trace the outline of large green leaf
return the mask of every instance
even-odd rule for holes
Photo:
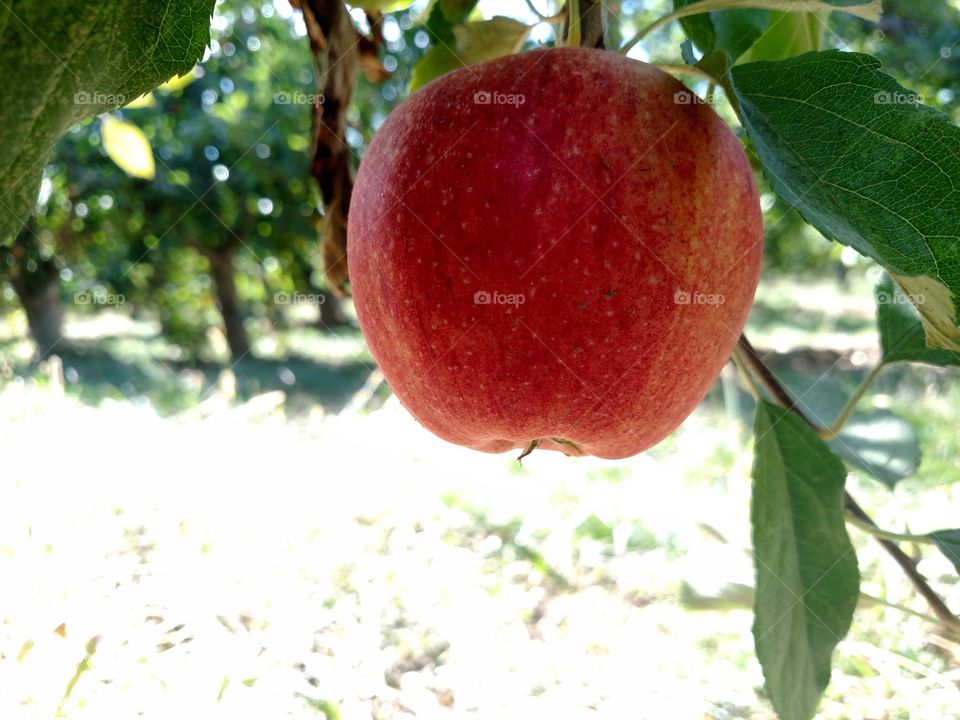
[[[956,302],[960,289],[960,130],[945,114],[921,104],[916,97],[879,70],[879,61],[869,56],[833,50],[809,53],[778,62],[753,62],[735,67],[731,73],[743,121],[773,188],[825,236],[848,245],[878,261],[895,275],[894,279],[909,295],[924,295],[926,302],[917,307],[923,318],[928,346],[960,350]]]
[[[0,4],[0,71],[5,79],[0,85],[0,231],[0,243],[9,240],[29,216],[36,200],[43,166],[54,143],[68,129],[81,120],[128,103],[174,75],[187,72],[200,59],[209,40],[209,26],[215,0],[110,0],[78,3],[67,0],[30,0]]]
[[[880,338],[882,354],[881,362],[885,364],[902,361],[922,362],[941,366],[960,365],[960,355],[948,349],[927,348],[921,318],[914,306],[925,304],[926,298],[922,297],[908,298],[893,283],[887,275],[875,287],[875,295],[877,303],[877,322]]]
[[[843,503],[845,470],[841,462],[800,417],[785,409],[762,400],[757,409],[755,429],[756,440],[751,513],[753,545],[757,576],[753,628],[757,655],[764,672],[766,690],[781,720],[811,720],[821,696],[830,679],[832,651],[849,629],[859,593],[859,576],[856,556],[845,530]]]

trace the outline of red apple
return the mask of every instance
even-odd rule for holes
[[[359,322],[372,353],[398,398],[424,426],[448,441],[489,453],[536,446],[615,459],[636,454],[659,442],[689,415],[718,376],[744,325],[758,280],[762,249],[762,220],[753,173],[739,141],[713,110],[656,67],[609,52],[583,49],[550,49],[524,53],[461,69],[426,85],[393,111],[369,145],[359,170],[349,212],[348,247],[351,286]]]

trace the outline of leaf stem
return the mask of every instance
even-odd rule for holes
[[[917,569],[915,561],[903,552],[895,541],[873,534],[875,539],[902,569],[916,589],[924,598],[942,626],[955,633],[960,633],[960,620],[956,617],[938,594],[931,588],[926,579]],[[735,353],[739,353],[767,391],[778,403],[800,417],[821,435],[828,432],[810,419],[798,406],[770,369],[765,364],[745,335],[741,334]],[[864,526],[879,529],[869,516],[860,506],[849,492],[845,491],[844,501],[847,512]]]
[[[890,602],[883,599],[861,591],[860,594],[861,599],[872,604],[896,610],[912,616],[921,619],[934,625],[940,625],[938,618],[914,610],[905,606]]]
[[[620,48],[619,52],[625,55],[639,42],[653,31],[673,21],[689,16],[704,13],[731,5],[730,0],[700,0],[669,13],[658,18],[643,28]]]
[[[555,25],[563,22],[566,18],[566,12],[565,8],[560,10],[556,15],[546,15],[540,12],[533,4],[532,0],[525,0],[532,13],[536,14],[538,23],[546,23]]]
[[[540,12],[533,3],[532,0],[525,0],[526,3],[530,10],[540,21],[544,21],[548,19],[548,16]]]
[[[882,362],[873,367],[848,400],[841,412],[833,424],[822,433],[823,439],[831,439],[837,436],[841,431],[855,409],[857,405],[885,365]]]
[[[693,65],[681,64],[656,63],[656,67],[668,73],[676,75],[684,75],[692,77],[712,83],[715,83],[715,79],[708,73]]]
[[[907,542],[923,544],[936,544],[934,540],[928,536],[894,532],[882,529],[870,522],[866,522],[856,515],[846,512],[846,522],[875,537],[895,542]]]

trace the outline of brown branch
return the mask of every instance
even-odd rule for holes
[[[379,57],[379,51],[385,45],[382,33],[382,25],[383,15],[380,11],[366,12],[366,17],[371,29],[371,36],[359,35],[358,46],[360,57],[360,69],[370,82],[379,83],[389,78],[390,74],[383,65]]]
[[[312,53],[316,62],[316,84],[318,97],[313,106],[313,154],[311,170],[326,206],[321,236],[321,248],[326,276],[337,294],[345,295],[348,276],[347,257],[347,217],[353,186],[351,154],[345,140],[347,113],[354,91],[360,60],[359,35],[342,0],[296,0],[295,4],[302,10]]]
[[[874,536],[876,540],[901,568],[914,586],[927,602],[935,615],[945,627],[954,632],[960,631],[960,620],[956,617],[938,594],[931,588],[926,579],[917,569],[915,561],[905,554],[895,542]],[[778,403],[804,420],[811,428],[820,433],[825,431],[801,410],[785,388],[768,367],[744,334],[741,334],[737,348],[741,357],[752,371],[757,375],[764,387]],[[877,528],[875,523],[861,507],[849,492],[845,491],[845,509],[863,522]]]

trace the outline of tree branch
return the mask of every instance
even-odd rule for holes
[[[325,212],[321,237],[321,248],[326,276],[336,292],[345,295],[348,276],[347,257],[347,217],[353,186],[353,173],[350,153],[345,141],[347,113],[353,94],[361,58],[357,32],[342,0],[294,0],[294,4],[301,9],[307,29],[310,46],[316,62],[316,84],[318,98],[313,107],[313,157],[311,169],[325,203]]]
[[[936,592],[931,588],[926,579],[916,568],[916,564],[894,541],[873,535],[874,538],[902,569],[916,589],[924,598],[942,625],[954,632],[960,631],[960,620],[952,612]],[[819,434],[823,435],[826,431],[808,417],[797,405],[786,389],[767,366],[744,334],[741,334],[736,351],[744,364],[757,375],[765,389],[778,403],[800,417]],[[845,509],[863,525],[879,529],[870,517],[860,506],[849,492],[845,490]]]

